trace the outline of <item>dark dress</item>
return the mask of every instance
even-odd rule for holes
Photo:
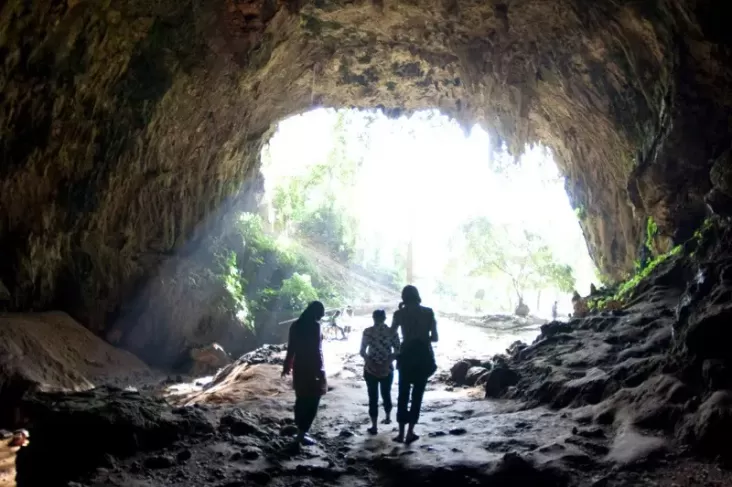
[[[298,320],[290,328],[287,352],[284,366],[286,371],[292,370],[293,378],[293,386],[296,394],[295,411],[295,423],[302,432],[308,432],[316,415],[321,396],[326,393],[327,387],[322,350],[322,339],[320,325],[318,321],[302,322]]]

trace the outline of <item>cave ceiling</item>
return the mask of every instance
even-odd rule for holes
[[[393,115],[434,107],[469,127],[476,122],[518,154],[527,143],[542,142],[553,149],[594,259],[604,274],[617,281],[632,271],[649,217],[657,222],[665,247],[686,237],[705,216],[704,196],[716,187],[730,187],[710,177],[711,167],[728,167],[730,86],[729,37],[712,1],[532,0],[291,1],[267,0],[87,1],[9,0],[0,7],[0,130],[0,279],[9,290],[11,309],[65,308],[96,331],[167,262],[218,230],[235,210],[254,207],[262,185],[258,170],[260,148],[280,119],[318,106],[380,108]]]

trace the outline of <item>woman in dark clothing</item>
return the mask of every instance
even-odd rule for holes
[[[385,416],[384,424],[391,424],[390,416],[392,408],[391,391],[393,380],[393,362],[399,351],[400,345],[398,335],[386,325],[386,312],[380,309],[373,312],[374,325],[364,330],[359,354],[364,358],[364,376],[367,386],[369,401],[369,415],[373,424],[367,431],[371,434],[377,434],[379,389],[381,392]]]
[[[314,440],[307,435],[316,415],[321,396],[327,392],[327,386],[321,345],[322,341],[320,319],[325,315],[325,309],[321,302],[316,301],[309,304],[303,313],[290,327],[287,353],[282,373],[283,377],[293,371],[293,384],[296,396],[294,412],[296,425],[298,429],[297,442],[307,445],[315,444]]]
[[[424,392],[429,378],[436,370],[436,365],[431,343],[439,341],[433,309],[421,306],[421,299],[416,287],[409,285],[402,290],[402,302],[393,317],[392,328],[395,332],[401,328],[402,342],[397,362],[399,373],[399,386],[397,412],[397,420],[399,424],[399,433],[394,441],[410,443],[417,440],[418,436],[414,432],[414,428],[418,421]],[[405,439],[405,428],[408,424],[408,428]]]

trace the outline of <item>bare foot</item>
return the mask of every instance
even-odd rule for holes
[[[399,443],[403,443],[404,441],[404,436],[400,434],[401,435],[398,435],[392,440]]]

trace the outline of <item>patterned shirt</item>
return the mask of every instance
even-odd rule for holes
[[[399,353],[400,345],[398,335],[390,328],[385,324],[380,324],[365,329],[363,333],[360,354],[365,360],[365,371],[378,377],[382,377],[386,376],[393,371],[393,357]]]

